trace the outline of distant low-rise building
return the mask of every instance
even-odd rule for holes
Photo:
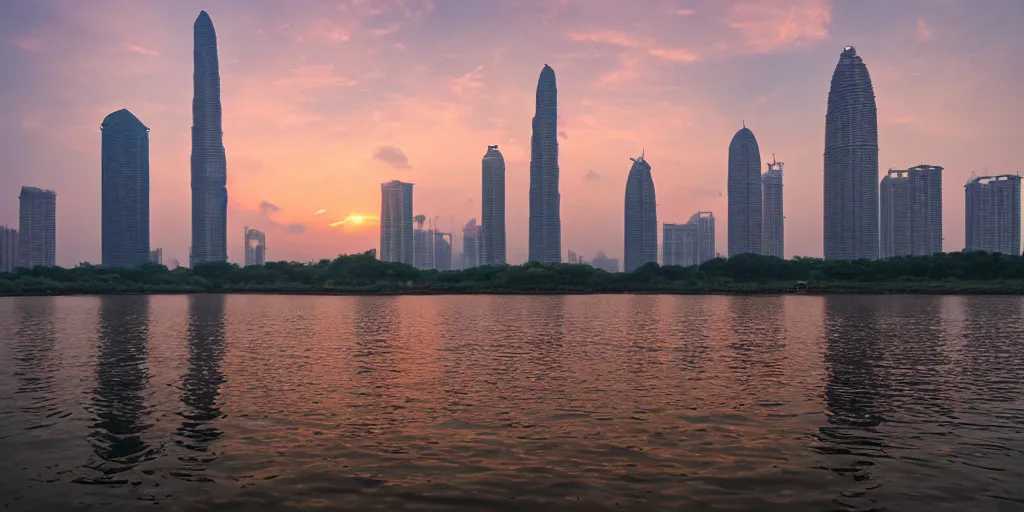
[[[163,265],[163,252],[162,248],[157,248],[149,251],[149,262],[158,265]]]
[[[5,226],[0,226],[0,273],[6,273],[13,272],[17,266],[19,250],[19,235],[16,229]]]
[[[598,251],[591,262],[591,266],[610,272],[620,272],[619,260],[616,258],[610,258],[602,251]]]
[[[245,256],[244,262],[245,266],[257,266],[265,264],[266,244],[266,238],[264,232],[246,227],[244,228]]]
[[[38,266],[44,266],[51,267],[56,265],[55,257],[56,249],[56,193],[52,190],[46,190],[34,187],[22,187],[19,199],[19,252],[18,267],[31,268]]]
[[[697,212],[691,216],[686,224],[663,224],[663,265],[695,266],[716,257],[715,244],[715,220],[712,212]]]

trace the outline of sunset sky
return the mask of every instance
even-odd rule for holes
[[[207,9],[218,32],[229,193],[228,244],[231,261],[242,259],[244,225],[267,232],[268,260],[309,260],[378,247],[381,182],[396,179],[415,183],[414,208],[448,229],[480,216],[481,160],[489,144],[497,144],[506,159],[508,260],[520,264],[527,256],[529,144],[536,81],[545,62],[554,68],[558,81],[563,253],[571,249],[590,259],[599,248],[615,258],[622,255],[623,198],[630,157],[646,151],[657,191],[659,221],[684,223],[695,210],[712,210],[717,218],[717,251],[726,253],[726,175],[728,142],[744,120],[758,138],[762,160],[785,161],[786,255],[822,255],[822,161],[825,109],[830,77],[844,45],[854,45],[870,70],[879,109],[880,171],[926,163],[944,166],[944,250],[963,248],[963,184],[971,174],[1016,173],[1024,164],[1023,0],[399,0],[9,1],[0,4],[0,224],[18,225],[18,190],[23,184],[57,190],[57,263],[63,266],[100,259],[100,122],[108,113],[126,107],[151,129],[151,242],[185,265],[190,239],[190,147],[193,23],[200,10]]]

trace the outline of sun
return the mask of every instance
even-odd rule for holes
[[[330,224],[330,227],[357,227],[374,224],[379,220],[378,216],[358,214],[353,213],[349,215],[344,219]]]

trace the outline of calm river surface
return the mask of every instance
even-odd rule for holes
[[[0,298],[0,500],[5,510],[705,510],[1024,510],[1024,298],[935,296],[507,296],[329,297],[199,295],[30,298]]]

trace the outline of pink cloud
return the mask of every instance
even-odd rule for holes
[[[917,26],[915,30],[915,36],[919,42],[927,42],[933,40],[933,33],[930,27],[922,18],[917,21]]]
[[[768,53],[808,44],[826,39],[831,18],[831,6],[828,0],[749,0],[735,4],[729,16],[728,25],[743,34],[747,40],[745,49],[754,53]]]
[[[573,33],[568,36],[571,40],[579,42],[588,42],[641,50],[651,56],[675,62],[694,62],[699,59],[696,54],[686,49],[662,47],[647,39],[638,39],[618,31],[607,30],[587,33]]]
[[[478,66],[475,70],[453,79],[449,87],[455,94],[461,94],[468,89],[477,88],[483,86],[482,77],[483,66]]]
[[[679,16],[689,16],[694,14],[697,12],[693,9],[675,9],[672,13]]]
[[[334,65],[306,65],[291,69],[290,75],[273,82],[277,85],[285,87],[293,90],[309,90],[334,87],[348,87],[356,85],[356,81],[345,77],[334,74]]]
[[[127,44],[125,47],[125,51],[136,54],[151,57],[157,57],[161,54],[157,50],[145,47],[141,45],[133,44]]]
[[[33,35],[25,35],[21,36],[17,36],[13,38],[13,43],[23,50],[28,51],[36,52],[41,50],[43,45],[42,39],[40,37]]]

